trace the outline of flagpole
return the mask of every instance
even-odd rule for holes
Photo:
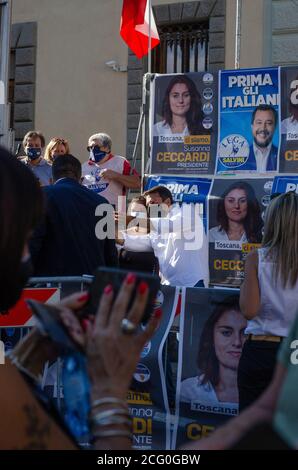
[[[149,5],[149,27],[148,44],[148,73],[151,74],[151,10],[152,6],[151,4],[151,0],[147,0]]]

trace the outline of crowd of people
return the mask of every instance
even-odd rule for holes
[[[0,214],[2,225],[0,236],[0,311],[5,312],[17,302],[29,276],[54,276],[92,274],[97,266],[121,267],[131,271],[145,270],[160,275],[163,285],[194,287],[208,287],[208,273],[207,240],[201,218],[190,209],[174,205],[171,192],[164,186],[154,187],[131,201],[127,217],[128,227],[121,228],[121,209],[118,205],[118,196],[124,196],[127,189],[141,189],[140,177],[125,158],[112,153],[112,139],[105,133],[93,134],[88,141],[88,159],[83,165],[70,152],[69,142],[62,138],[53,138],[45,148],[45,138],[40,132],[31,131],[23,139],[24,157],[16,158],[0,148]],[[291,359],[292,344],[298,337],[297,309],[298,285],[298,195],[293,192],[282,194],[272,200],[265,214],[264,226],[253,189],[246,181],[228,186],[218,205],[218,226],[211,229],[210,234],[214,239],[233,240],[262,244],[261,248],[249,254],[246,261],[244,282],[241,287],[240,304],[234,299],[228,307],[215,309],[204,327],[198,358],[198,375],[183,381],[181,391],[181,401],[190,401],[196,395],[226,403],[239,401],[240,414],[208,437],[190,445],[194,449],[213,449],[234,448],[251,439],[250,430],[257,426],[271,430],[272,442],[278,438],[282,447],[298,447],[298,408],[295,404],[295,385],[298,381],[296,362]],[[96,315],[80,321],[79,313],[88,300],[88,292],[74,294],[57,305],[60,319],[73,341],[85,355],[90,386],[90,418],[93,446],[97,449],[131,449],[131,424],[126,398],[132,376],[142,350],[158,326],[159,317],[153,314],[145,327],[130,332],[126,325],[137,325],[141,320],[146,304],[149,288],[146,282],[139,284],[135,296],[131,298],[138,276],[131,272],[126,277],[117,296],[111,284],[105,287]],[[54,448],[75,449],[78,445],[65,425],[44,402],[38,386],[41,361],[55,359],[54,349],[44,332],[36,327],[16,348],[1,371],[0,380],[4,398],[0,405],[2,419],[6,430],[2,448]],[[170,84],[164,105],[165,119],[163,124],[174,133],[184,134],[190,126],[191,101],[197,98],[189,82],[179,80]],[[95,227],[106,220],[114,226],[113,236],[98,237]],[[32,419],[36,419],[47,433],[36,432],[35,436],[26,432]],[[186,117],[184,121],[171,118],[171,112],[177,100]],[[19,422],[19,432],[15,434],[13,422]],[[24,391],[16,397],[15,387]],[[231,392],[226,394],[227,382]],[[27,347],[31,354],[23,354]]]

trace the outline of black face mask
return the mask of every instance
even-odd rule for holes
[[[23,289],[33,272],[33,268],[30,256],[26,260],[22,260],[19,267],[18,271],[12,280],[8,280],[4,284],[1,295],[0,300],[0,313],[4,313],[9,309],[14,306],[19,299],[21,295]]]

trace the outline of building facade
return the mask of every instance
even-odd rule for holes
[[[34,128],[44,132],[47,141],[52,137],[60,136],[70,140],[71,152],[83,161],[88,157],[86,147],[88,136],[98,131],[106,132],[112,136],[114,152],[131,158],[134,147],[142,102],[142,77],[148,70],[148,59],[138,60],[128,49],[119,35],[119,29],[122,5],[122,0],[50,0],[13,0],[10,69],[10,100],[12,104],[11,125],[15,130],[16,143],[20,142],[27,131]],[[238,19],[240,43],[238,60],[240,67],[253,67],[298,64],[298,54],[296,44],[298,37],[298,0],[204,0],[198,1],[152,0],[156,22],[161,38],[161,45],[152,53],[152,73],[166,73],[235,68],[236,23]]]

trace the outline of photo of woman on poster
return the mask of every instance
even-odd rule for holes
[[[178,75],[171,79],[165,93],[162,106],[162,114],[163,120],[155,124],[153,128],[153,135],[156,136],[173,135],[182,137],[189,135],[196,135],[203,132],[206,133],[202,125],[203,115],[201,97],[194,82],[188,77],[184,75]]]
[[[298,74],[295,80],[292,81],[291,85],[289,100],[289,110],[290,116],[286,118],[281,121],[281,134],[292,134],[294,135],[289,135],[290,139],[288,140],[298,140]]]
[[[218,225],[209,230],[209,242],[224,241],[238,241],[244,243],[260,243],[262,238],[262,230],[263,222],[261,216],[261,212],[259,204],[252,186],[244,181],[237,181],[230,185],[223,193],[218,202],[217,209],[217,219]]]
[[[199,411],[204,411],[203,407],[206,406],[206,411],[210,411],[210,406],[215,413],[220,407],[221,413],[226,410],[227,414],[237,414],[238,407],[237,369],[245,339],[244,332],[247,322],[240,311],[238,295],[232,297],[228,297],[224,303],[218,304],[206,322],[201,334],[197,359],[198,375],[183,380],[181,384],[180,397],[181,402],[191,403],[193,401],[199,401],[201,406]]]

